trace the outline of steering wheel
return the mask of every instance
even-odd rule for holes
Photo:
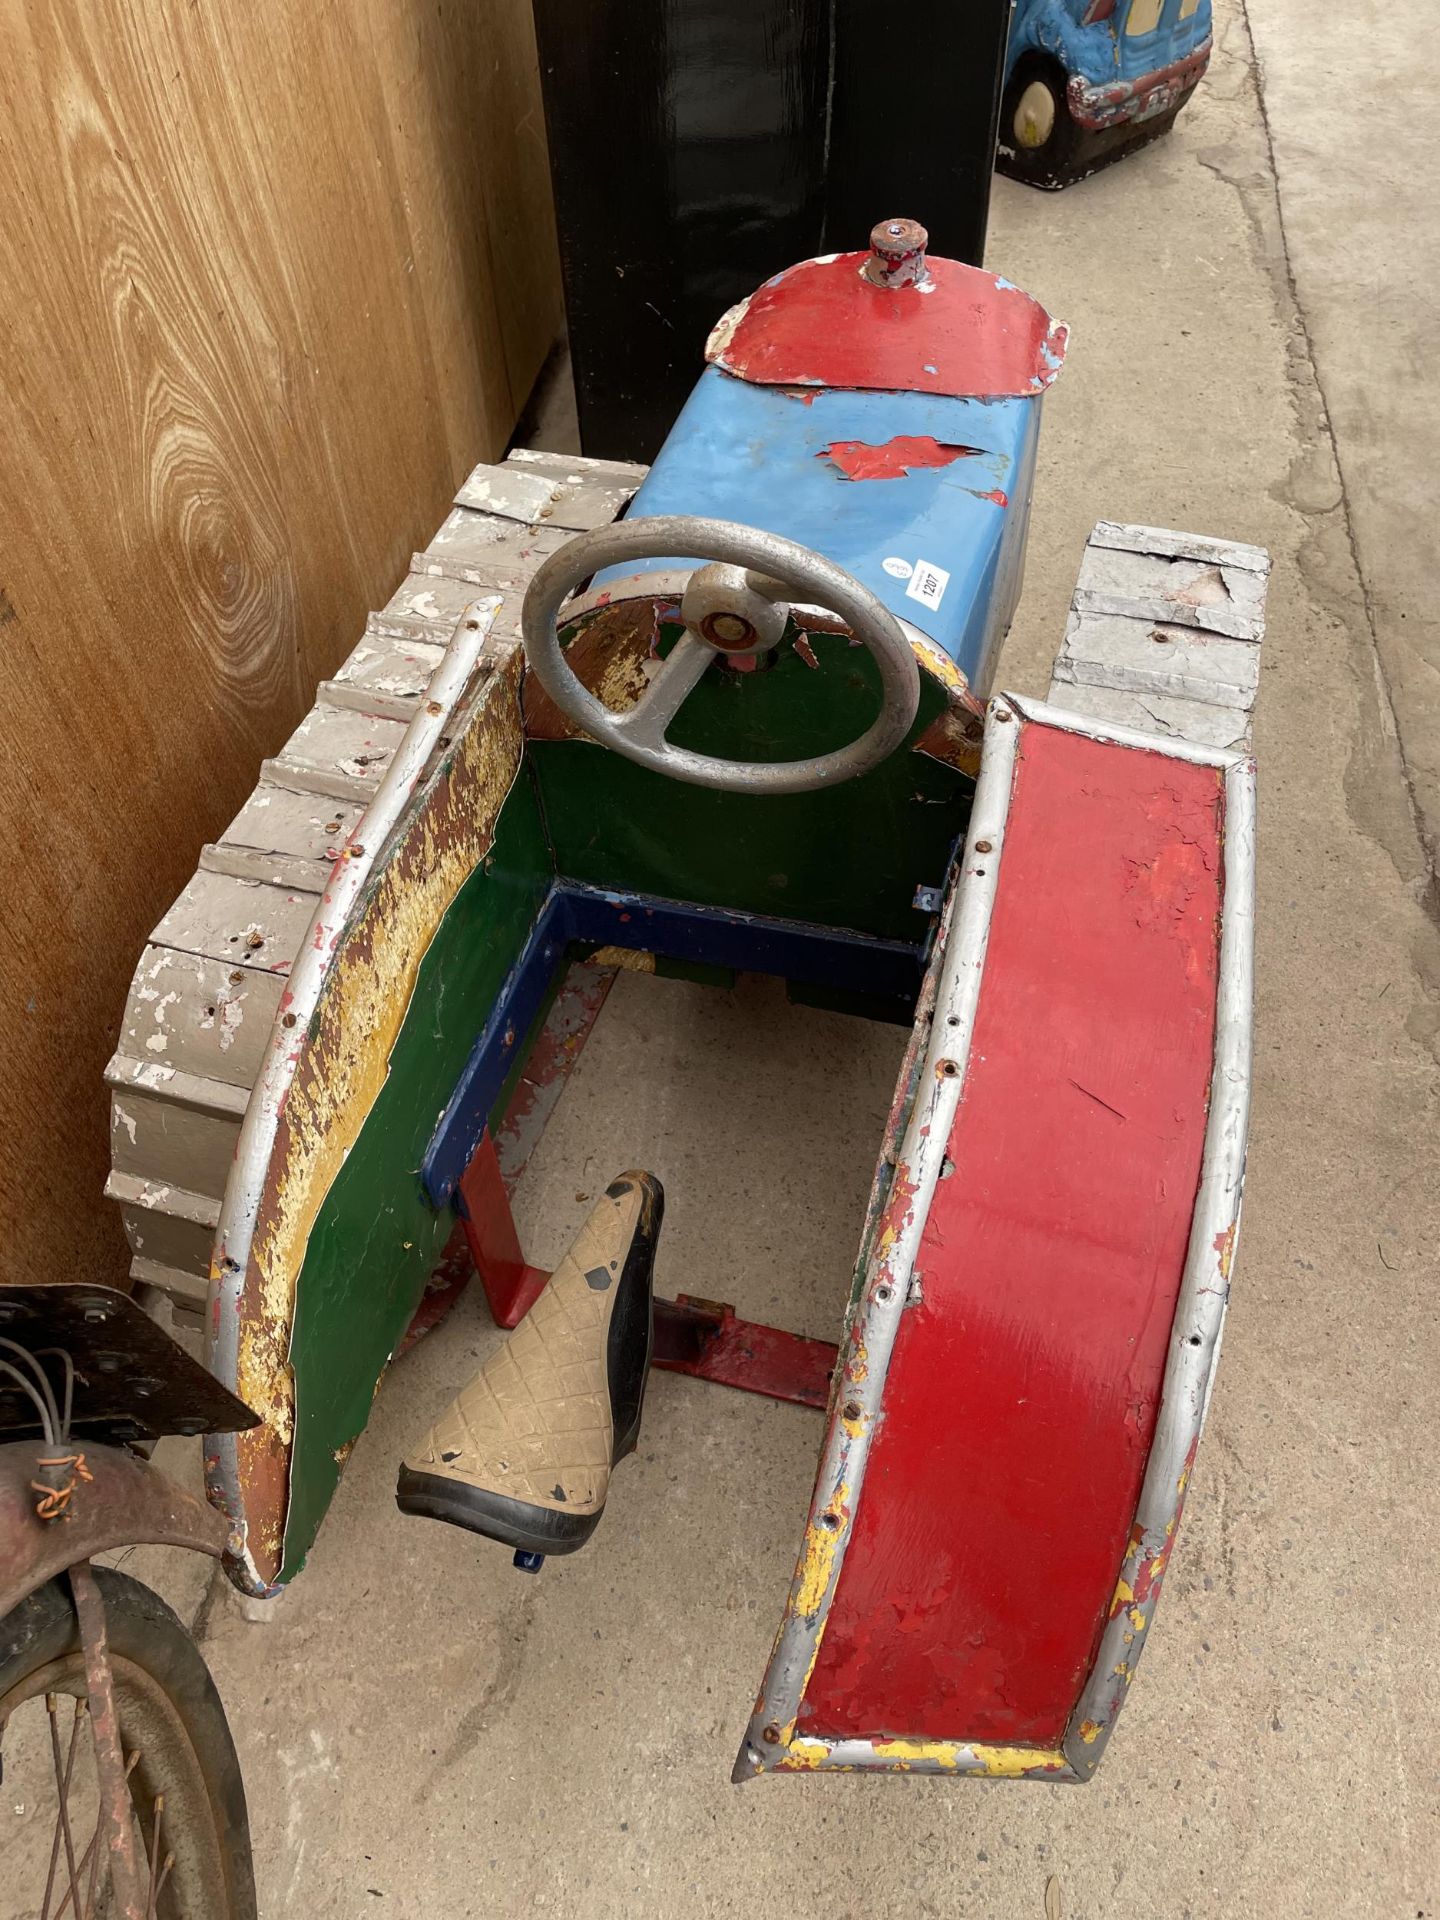
[[[544,561],[526,592],[521,625],[527,662],[560,711],[598,743],[673,779],[726,791],[777,794],[814,790],[859,776],[888,756],[906,736],[918,709],[919,677],[914,655],[900,624],[878,598],[844,569],[799,543],[741,524],[690,516],[642,516],[579,535]],[[671,744],[665,735],[676,714],[717,654],[756,654],[773,648],[783,636],[792,600],[836,613],[873,656],[882,679],[882,711],[867,731],[836,751],[787,762],[748,762],[700,753]],[[685,629],[637,705],[625,712],[613,712],[583,686],[567,661],[555,625],[563,602],[580,583],[612,564],[675,555],[696,556],[712,562],[691,574],[680,603]]]

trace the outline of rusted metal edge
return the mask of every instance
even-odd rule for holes
[[[807,1772],[816,1771],[914,1773],[988,1779],[1029,1779],[1051,1784],[1072,1784],[1078,1778],[1063,1752],[1055,1749],[990,1743],[897,1739],[863,1740],[828,1740],[804,1737],[794,1740],[770,1770],[781,1772]],[[750,1777],[737,1766],[736,1781]]]
[[[785,1614],[733,1775],[737,1782],[771,1769],[862,1764],[854,1755],[870,1743],[832,1743],[850,1751],[848,1761],[807,1757],[830,1743],[794,1741],[799,1706],[815,1662],[861,1495],[872,1435],[879,1417],[889,1360],[907,1301],[920,1238],[938,1182],[965,1078],[994,901],[998,886],[1020,732],[1007,699],[1000,695],[991,703],[978,783],[961,859],[963,875],[936,999],[936,1012],[898,1160],[842,1344],[831,1404],[843,1393],[849,1417],[831,1421]],[[980,857],[975,841],[987,840],[991,850]]]
[[[37,1458],[55,1451],[40,1440],[25,1440],[0,1445],[0,1537],[6,1544],[0,1571],[0,1617],[75,1562],[118,1547],[163,1544],[222,1556],[229,1530],[224,1519],[148,1463],[118,1447],[82,1441],[65,1443],[72,1451],[83,1453],[88,1477],[76,1490],[65,1519],[45,1522],[35,1517]]]
[[[1222,908],[1214,1061],[1200,1179],[1155,1431],[1132,1530],[1095,1662],[1061,1745],[1078,1779],[1089,1779],[1099,1764],[1147,1637],[1173,1546],[1218,1364],[1243,1195],[1251,1085],[1255,845],[1255,764],[1250,758],[1232,757],[1226,768]]]
[[[249,1097],[221,1208],[212,1262],[207,1320],[207,1365],[234,1392],[239,1372],[240,1303],[258,1212],[271,1161],[280,1116],[300,1055],[301,1047],[343,931],[380,852],[421,783],[432,755],[477,667],[500,604],[500,595],[478,598],[462,614],[442,658],[380,784],[352,830],[309,925],[277,1011],[262,1067]],[[276,1591],[260,1575],[248,1547],[235,1435],[206,1437],[207,1493],[231,1522],[230,1551],[235,1571],[256,1595]]]

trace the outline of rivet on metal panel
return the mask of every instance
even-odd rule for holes
[[[987,839],[982,839],[975,842],[975,852],[978,854],[989,854],[993,849],[993,843]]]

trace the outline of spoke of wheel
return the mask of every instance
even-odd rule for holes
[[[77,1916],[77,1920],[92,1920],[95,1909],[100,1853],[99,1840],[105,1813],[102,1807],[97,1817],[97,1826],[90,1843],[91,1853],[89,1874],[85,1899],[86,1903],[83,1915]]]
[[[174,1864],[175,1854],[171,1852],[166,1855],[157,1880],[152,1891],[151,1904],[147,1913],[147,1920],[154,1920],[158,1912],[158,1903],[159,1895]]]
[[[58,1723],[58,1696],[52,1692],[46,1692],[46,1707],[49,1723],[53,1765],[59,1798],[59,1808],[40,1920],[48,1915],[61,1843],[63,1837],[72,1896],[77,1886],[73,1838],[70,1828],[68,1802],[81,1719],[86,1703],[81,1699],[76,1699],[67,1754],[62,1769]]]
[[[150,1867],[145,1914],[145,1920],[154,1920],[161,1877],[161,1845],[165,1798],[164,1793],[158,1793],[154,1801],[154,1819],[151,1840]]]
[[[80,1861],[80,1871],[84,1872],[88,1863],[89,1871],[83,1911],[76,1907],[80,1920],[89,1920],[93,1913],[101,1850],[99,1843],[105,1817],[103,1805],[98,1813],[96,1827]],[[125,1771],[127,1781],[141,1757],[141,1753],[138,1749],[129,1756]],[[62,1920],[73,1896],[67,1892],[52,1920]]]

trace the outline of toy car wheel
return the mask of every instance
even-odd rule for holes
[[[1000,155],[1005,172],[1040,187],[1058,187],[1066,183],[1083,135],[1069,112],[1064,74],[1054,63],[1032,56],[1019,62],[1002,101],[999,134]]]

